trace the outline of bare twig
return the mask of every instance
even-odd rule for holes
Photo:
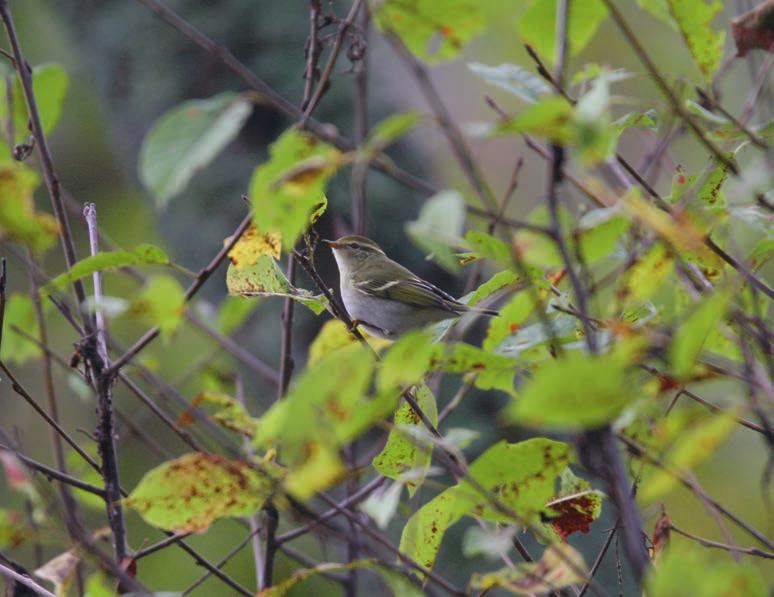
[[[186,291],[185,297],[187,303],[199,290],[223,261],[236,243],[252,223],[252,216],[248,215],[242,221],[230,239],[208,264],[199,271],[196,278]],[[149,330],[130,348],[110,366],[106,373],[114,375],[138,353],[158,336],[160,332],[160,328],[156,326]]]
[[[9,567],[4,564],[0,563],[0,575],[1,575],[23,585],[41,597],[56,597],[55,595],[34,581],[33,579],[26,575],[20,573]]]
[[[774,559],[774,552],[769,552],[753,547],[745,548],[726,544],[704,538],[688,532],[672,524],[671,529],[677,533],[686,537],[704,546],[714,548],[720,549],[734,553],[740,553],[768,559]]]
[[[97,396],[97,413],[98,419],[96,436],[101,462],[101,470],[105,484],[105,499],[108,522],[111,529],[116,561],[122,564],[127,556],[126,536],[121,499],[120,475],[115,437],[115,425],[112,400],[113,375],[111,375],[107,352],[105,321],[101,311],[102,291],[101,272],[95,272],[93,278],[95,300],[97,312],[97,324],[94,334],[83,339],[80,344],[80,348],[92,372]],[[99,251],[98,243],[96,207],[92,204],[86,204],[84,214],[89,234],[91,256],[96,255]]]
[[[353,24],[359,10],[363,3],[363,0],[354,0],[349,12],[343,21],[339,22],[339,28],[327,62],[313,95],[311,97],[303,110],[299,123],[300,128],[306,128],[312,112],[316,107],[323,95],[328,89],[330,78],[340,53],[343,42],[348,30]]]

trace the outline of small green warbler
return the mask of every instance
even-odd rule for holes
[[[410,330],[472,312],[492,316],[499,315],[496,311],[469,307],[389,258],[374,241],[362,236],[351,235],[342,237],[335,241],[324,240],[332,249],[339,270],[341,295],[346,309],[351,319],[360,325],[371,335],[387,339],[393,339]]]

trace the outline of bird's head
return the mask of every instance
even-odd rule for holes
[[[340,238],[334,241],[328,240],[323,240],[332,250],[340,271],[345,273],[359,268],[375,259],[381,259],[385,257],[384,251],[372,239],[357,235],[348,235]]]

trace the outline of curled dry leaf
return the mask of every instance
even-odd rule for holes
[[[736,44],[738,57],[744,57],[751,49],[761,49],[768,52],[774,52],[774,0],[767,0],[749,11],[744,13],[732,20],[731,25],[732,34]]]

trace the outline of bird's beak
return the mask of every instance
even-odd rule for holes
[[[341,247],[341,245],[334,241],[326,239],[321,239],[321,243],[322,242],[326,244],[332,249],[336,249]]]

